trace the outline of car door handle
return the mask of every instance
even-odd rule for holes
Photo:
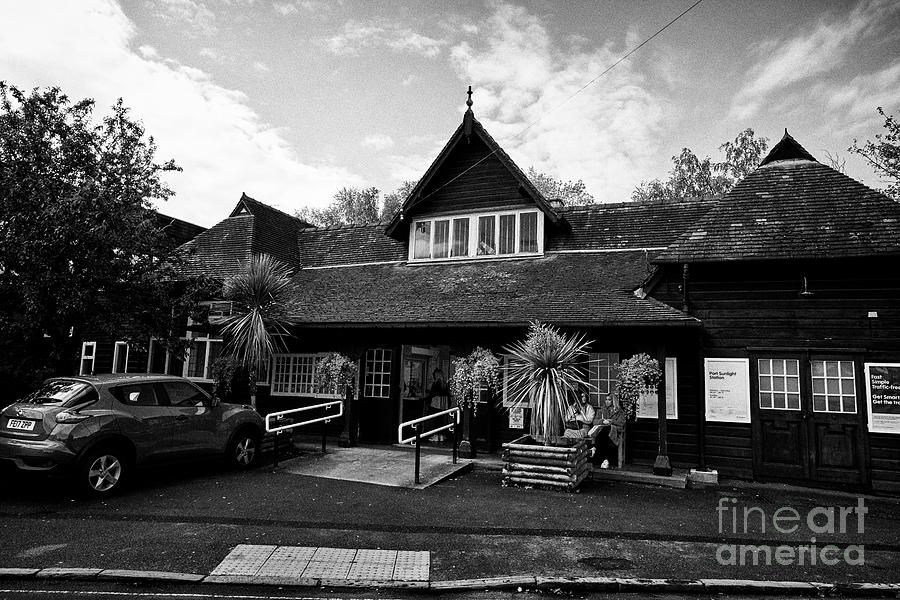
[[[176,420],[181,421],[187,420],[188,418],[188,416],[184,415],[180,415],[176,417]]]

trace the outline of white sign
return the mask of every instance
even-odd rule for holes
[[[751,423],[750,410],[749,359],[737,358],[707,358],[704,362],[704,369],[706,416],[707,421],[746,423]]]
[[[870,432],[900,434],[900,363],[865,363],[865,373],[868,407],[868,426]]]
[[[509,429],[524,429],[524,408],[520,407],[509,408]]]
[[[666,403],[666,418],[677,420],[678,416],[677,407],[677,359],[667,357],[665,361],[665,381]],[[647,418],[658,419],[658,411],[659,395],[658,390],[654,391],[645,391],[640,395],[636,409],[636,414],[637,418]]]

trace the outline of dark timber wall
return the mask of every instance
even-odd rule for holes
[[[689,313],[703,321],[702,352],[706,357],[748,357],[751,348],[854,349],[864,362],[900,362],[900,269],[896,258],[863,258],[808,261],[734,262],[690,265],[687,292]],[[706,426],[706,454],[708,464],[725,474],[748,477],[753,474],[751,425],[714,423]],[[872,488],[900,491],[900,435],[868,434]],[[652,295],[676,308],[684,308],[682,265],[666,265]],[[702,409],[703,385],[696,385],[696,396]],[[800,296],[805,275],[810,296]],[[858,410],[867,410],[866,399],[861,396]],[[700,378],[702,359],[696,370],[696,378]],[[867,316],[872,311],[877,312],[877,318]]]

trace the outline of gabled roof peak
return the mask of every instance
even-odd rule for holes
[[[760,167],[773,162],[788,160],[805,160],[815,162],[819,162],[789,134],[786,127],[784,134],[781,140],[775,145],[764,159],[760,163]]]

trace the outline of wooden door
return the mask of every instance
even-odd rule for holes
[[[393,381],[396,368],[395,352],[388,348],[373,348],[366,352],[363,362],[362,393],[358,404],[359,440],[364,443],[388,444],[396,442],[396,422],[394,392],[396,386]]]
[[[751,398],[753,426],[754,472],[756,478],[808,483],[859,487],[867,483],[864,447],[864,422],[859,364],[851,357],[835,357],[812,356],[805,354],[760,356],[751,361]]]

